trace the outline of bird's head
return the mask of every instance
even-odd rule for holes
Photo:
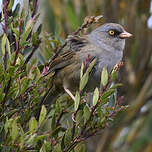
[[[107,23],[105,24],[104,24],[93,31],[88,35],[91,40],[94,43],[99,47],[103,48],[108,51],[123,51],[123,50],[125,46],[125,39],[130,37],[133,35],[125,31],[123,27],[119,24],[113,23]]]

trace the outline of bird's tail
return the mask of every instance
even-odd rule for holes
[[[50,104],[48,105],[55,103],[55,102],[59,95],[58,91],[57,91],[55,86],[53,84],[53,86],[49,88],[49,89],[45,94],[41,100],[41,103],[39,104],[44,105],[42,104],[47,105]]]

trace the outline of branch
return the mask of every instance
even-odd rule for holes
[[[26,59],[23,65],[24,68],[24,64],[25,66],[30,60],[37,49],[39,45],[36,46],[35,45],[33,49]]]
[[[38,0],[34,0],[33,5],[34,10],[33,8],[32,18],[33,17],[34,17],[37,11],[37,4]]]

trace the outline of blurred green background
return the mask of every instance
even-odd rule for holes
[[[87,152],[152,152],[152,83],[152,30],[148,27],[147,22],[150,16],[150,0],[46,0],[41,2],[39,11],[44,13],[43,14],[42,18],[44,26],[43,29],[43,34],[46,34],[46,32],[51,33],[61,40],[78,28],[82,23],[85,16],[92,15],[103,15],[103,23],[108,22],[116,22],[122,24],[128,32],[132,33],[133,37],[127,41],[123,59],[124,65],[121,69],[118,81],[122,82],[123,86],[118,92],[120,96],[124,95],[123,104],[129,104],[130,106],[127,112],[120,115],[113,126],[111,126],[103,132],[92,138],[87,141]],[[45,54],[45,50],[42,49],[42,54]]]
[[[54,38],[61,40],[61,43],[65,39],[68,34],[70,34],[78,28],[83,22],[84,16],[93,15],[103,15],[103,23],[108,22],[116,22],[122,24],[128,32],[132,33],[133,37],[126,42],[126,46],[123,59],[124,65],[121,69],[118,81],[122,82],[123,86],[118,92],[119,96],[124,96],[123,104],[129,104],[130,108],[124,113],[117,117],[115,124],[106,129],[95,137],[92,138],[87,141],[87,152],[152,152],[152,83],[152,29],[147,25],[150,14],[150,0],[47,0],[43,1],[39,1],[39,10],[41,14],[41,19],[43,23],[43,34],[48,37],[51,35],[56,37]],[[41,46],[41,55],[44,62],[48,61],[48,60],[51,55],[50,47],[49,41],[47,46]]]

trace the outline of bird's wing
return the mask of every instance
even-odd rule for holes
[[[81,50],[88,42],[88,41],[85,37],[81,37],[76,35],[69,35],[67,39],[67,44],[69,48],[68,50],[70,51],[67,51],[56,58],[51,62],[49,66],[49,70],[46,75],[48,75],[48,73],[53,72],[54,72],[59,69],[64,68],[66,66],[70,65],[72,63],[72,59],[73,57],[76,53],[76,52]]]
[[[47,75],[51,72],[56,72],[56,71],[65,67],[73,63],[74,59],[72,58],[75,58],[77,53],[78,52],[89,43],[89,42],[86,37],[86,36],[81,37],[76,35],[70,35],[69,37],[68,35],[67,43],[69,44],[67,44],[69,48],[69,51],[67,51],[54,59],[49,65],[49,69],[46,75]]]
[[[67,44],[68,42],[67,46],[68,45],[70,50],[73,51],[80,51],[82,47],[86,46],[87,42],[88,44],[88,39],[86,37],[88,36],[79,37],[81,36],[75,35],[69,35],[67,39]]]
[[[71,51],[68,51],[64,53],[56,58],[51,62],[49,66],[49,70],[48,73],[53,72],[54,72],[59,69],[64,68],[64,67],[69,65],[73,62],[72,61],[73,56],[74,58],[75,52]]]

